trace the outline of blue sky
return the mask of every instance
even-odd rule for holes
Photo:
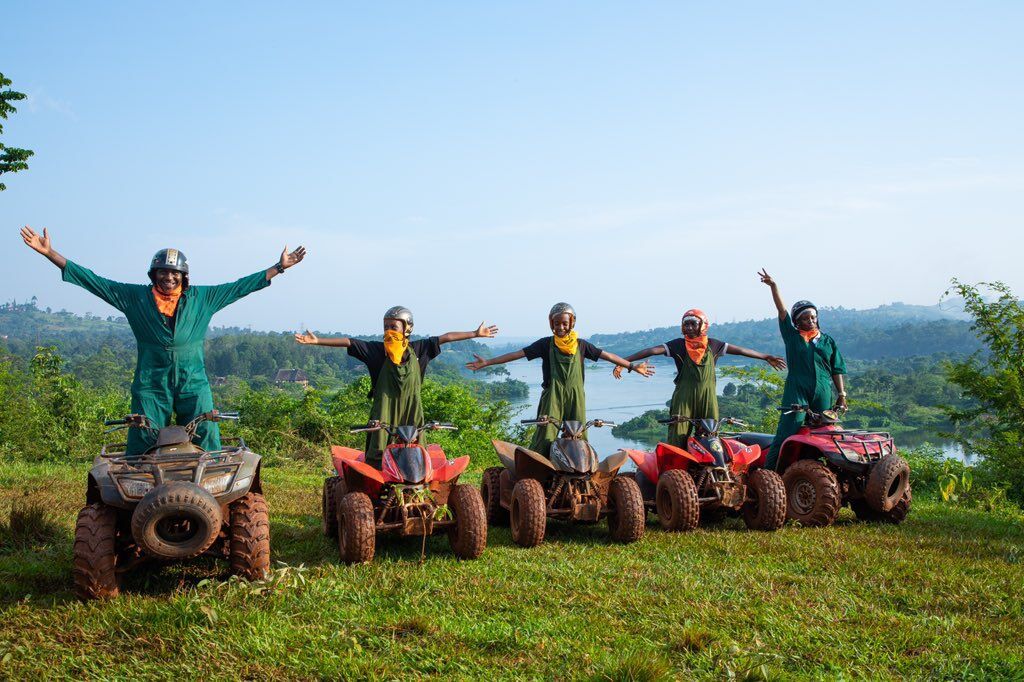
[[[412,307],[424,334],[471,327],[486,317],[514,337],[543,334],[549,305],[563,299],[577,306],[581,334],[674,325],[684,309],[698,305],[720,322],[770,315],[771,298],[753,274],[763,265],[778,278],[787,299],[810,298],[822,305],[869,307],[893,301],[935,303],[953,275],[969,281],[999,278],[1024,292],[1021,225],[1024,184],[1024,3],[700,3],[300,3],[217,3],[208,7],[40,2],[7,6],[1,71],[31,97],[5,125],[4,143],[35,149],[29,172],[5,176],[0,208],[10,258],[0,273],[0,299],[39,297],[41,305],[110,315],[110,308],[60,280],[54,268],[20,244],[19,226],[49,227],[58,250],[108,277],[141,282],[151,253],[166,245],[183,249],[200,284],[232,279],[273,263],[284,244],[305,244],[311,255],[268,289],[223,311],[213,323],[272,329],[312,328],[376,332],[381,312],[395,303]]]

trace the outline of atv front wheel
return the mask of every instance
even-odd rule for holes
[[[776,472],[765,469],[756,469],[748,475],[748,500],[743,504],[742,511],[744,521],[749,529],[757,530],[772,531],[779,529],[784,525],[786,518],[786,490],[781,477]]]
[[[908,485],[903,496],[891,510],[885,513],[874,510],[862,499],[850,500],[850,506],[859,520],[870,522],[885,522],[895,524],[901,524],[908,516],[912,503],[912,488]]]
[[[492,526],[507,526],[509,522],[509,512],[501,506],[500,497],[500,478],[504,469],[500,467],[492,467],[485,470],[483,474],[480,491],[485,508],[487,525]]]
[[[372,503],[365,493],[351,492],[342,497],[338,505],[338,533],[340,560],[346,564],[367,563],[374,558],[376,533]]]
[[[613,540],[623,543],[631,543],[640,539],[645,531],[646,512],[639,486],[634,479],[618,476],[611,481],[608,494],[610,510],[607,519],[610,534]]]
[[[332,476],[324,480],[322,495],[322,530],[325,536],[331,538],[337,538],[338,531],[337,522],[337,501],[346,494],[344,479],[339,476]]]
[[[229,505],[229,556],[231,572],[247,580],[261,580],[267,576],[270,566],[270,541],[268,508],[263,495],[251,491]]]
[[[93,503],[81,509],[76,522],[73,551],[73,572],[74,594],[83,601],[118,597],[119,592],[119,580],[116,570],[117,557],[116,544],[117,513],[114,508],[102,503]]]
[[[510,513],[510,522],[513,541],[517,544],[524,547],[533,547],[540,544],[543,540],[546,528],[546,508],[544,492],[540,483],[533,479],[522,479],[517,481],[513,489]]]
[[[796,462],[787,468],[782,477],[785,488],[787,503],[787,517],[807,526],[830,526],[838,516],[842,501],[838,481],[834,473],[818,460],[804,459]]]
[[[910,469],[908,463],[901,456],[894,454],[890,454],[878,461],[871,469],[865,490],[864,500],[876,511],[886,513],[893,509],[902,499],[909,482]]]
[[[661,474],[656,489],[656,508],[662,528],[671,531],[688,531],[697,528],[700,518],[699,498],[695,484],[689,473],[680,469],[674,469]]]
[[[484,502],[478,490],[469,484],[458,484],[452,490],[448,499],[448,505],[454,517],[454,524],[448,530],[449,541],[455,555],[461,559],[475,559],[481,556],[486,546],[488,527]]]

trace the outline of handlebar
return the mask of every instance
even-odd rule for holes
[[[669,425],[681,422],[688,422],[694,424],[698,424],[704,420],[697,418],[684,417],[680,415],[673,415],[671,417],[657,420],[658,423]],[[746,427],[747,425],[744,421],[736,418],[728,417],[717,420],[719,424],[727,424],[737,426]]]
[[[129,414],[122,418],[104,421],[104,426],[114,427],[106,430],[106,434],[124,428],[139,428],[151,430],[158,429],[145,414]],[[184,426],[192,435],[200,423],[207,421],[217,422],[228,420],[238,421],[241,417],[237,411],[229,412],[220,412],[215,410],[206,413],[202,413]]]
[[[377,421],[371,421],[364,425],[354,425],[350,428],[349,433],[370,432],[385,430],[389,435],[393,435],[397,427]],[[417,428],[417,434],[428,430],[432,431],[443,430],[453,431],[459,428],[453,424],[433,421],[425,424]]]

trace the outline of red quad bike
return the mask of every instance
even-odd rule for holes
[[[657,513],[663,529],[674,531],[694,530],[703,516],[708,520],[728,515],[741,515],[749,529],[771,531],[781,528],[786,519],[786,493],[781,477],[776,473],[762,468],[765,456],[758,444],[746,445],[733,438],[722,438],[720,429],[723,424],[744,426],[741,421],[730,418],[721,420],[688,418],[676,415],[658,422],[663,424],[690,423],[695,429],[684,448],[660,442],[654,452],[626,450],[637,467],[635,478],[644,497],[645,506]]]
[[[117,597],[123,574],[145,563],[182,561],[205,555],[229,560],[232,573],[247,579],[263,579],[269,568],[270,546],[268,511],[260,480],[260,456],[250,451],[241,438],[224,438],[222,450],[205,451],[192,441],[201,422],[238,419],[238,414],[213,411],[198,416],[186,426],[174,425],[157,429],[147,417],[137,414],[106,422],[109,432],[135,427],[155,432],[155,444],[139,456],[126,456],[124,443],[104,445],[89,472],[85,505],[77,516],[73,553],[73,578],[75,595],[82,600]]]
[[[425,430],[456,430],[455,425],[431,422],[423,426],[392,426],[378,422],[372,422],[365,426],[352,428],[352,433],[385,430],[393,441],[383,452],[382,471],[365,463],[365,453],[352,448],[332,445],[332,460],[337,475],[325,480],[322,498],[323,534],[338,538],[340,557],[345,564],[372,562],[378,533],[423,537],[447,530],[451,547],[459,559],[477,559],[486,547],[487,527],[484,505],[478,490],[472,485],[456,483],[470,462],[468,455],[448,461],[441,447],[435,444],[421,445],[418,437]]]
[[[803,404],[780,408],[783,413],[805,412],[806,420],[797,433],[786,440],[781,447],[777,466],[786,488],[788,517],[808,526],[829,526],[835,521],[843,504],[847,502],[860,520],[901,523],[909,512],[912,500],[908,464],[897,452],[893,439],[888,433],[844,429],[840,425],[841,414],[833,409],[817,413]],[[758,444],[767,451],[773,439],[770,434],[744,433],[736,437],[744,443]]]
[[[634,542],[643,535],[645,514],[640,492],[634,480],[616,474],[628,457],[620,450],[599,463],[594,449],[583,437],[588,428],[615,425],[600,419],[584,423],[568,420],[563,422],[544,416],[538,419],[521,421],[528,425],[556,425],[561,435],[550,446],[550,459],[523,447],[496,440],[492,442],[503,465],[485,470],[481,488],[489,523],[510,525],[513,541],[524,547],[534,547],[544,540],[547,518],[593,523],[606,516],[611,538],[624,543]]]

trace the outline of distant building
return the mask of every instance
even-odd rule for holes
[[[304,371],[300,369],[281,369],[277,371],[274,381],[276,385],[291,384],[299,384],[307,388],[309,384],[308,377]]]

